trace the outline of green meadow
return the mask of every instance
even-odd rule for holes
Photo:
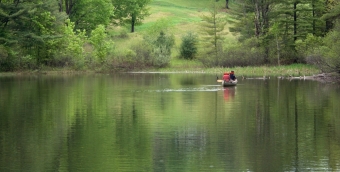
[[[205,66],[198,61],[192,60],[193,61],[182,60],[178,58],[179,52],[179,47],[181,43],[181,37],[188,32],[199,34],[200,28],[201,16],[207,14],[211,5],[211,0],[155,0],[150,4],[150,16],[146,17],[142,25],[136,26],[134,33],[128,33],[126,37],[119,39],[115,39],[115,43],[118,51],[124,51],[133,44],[138,41],[142,40],[143,35],[147,33],[150,28],[154,27],[155,23],[161,20],[166,21],[167,28],[167,32],[174,35],[175,39],[175,45],[172,51],[172,59],[169,68],[159,70],[175,70],[189,68],[202,68]],[[225,28],[225,33],[226,42],[231,42],[231,43],[236,41],[236,36],[232,35],[228,30],[228,22]],[[221,13],[227,17],[229,16],[224,7],[225,5],[225,1],[219,1],[218,3],[221,9]],[[120,29],[124,29],[128,32],[130,28],[120,28],[119,27],[120,31],[115,28],[116,34],[122,31]]]
[[[179,48],[181,41],[181,36],[187,32],[200,33],[200,28],[201,16],[209,12],[210,0],[153,0],[150,6],[150,13],[152,14],[145,19],[142,25],[136,27],[135,33],[128,33],[128,38],[119,40],[120,49],[124,49],[129,45],[137,41],[142,39],[142,35],[150,29],[157,21],[162,20],[167,21],[167,25],[169,26],[168,31],[175,36],[175,45],[172,52],[172,58],[169,67],[158,69],[150,69],[147,71],[172,72],[194,72],[217,73],[221,73],[232,70],[238,71],[238,75],[249,76],[286,76],[290,75],[295,76],[312,75],[320,72],[318,69],[309,65],[296,64],[287,66],[274,66],[270,67],[266,66],[258,67],[246,67],[224,68],[220,67],[212,68],[205,68],[201,62],[194,60],[184,60],[178,58],[179,52]],[[231,44],[237,42],[237,36],[236,36],[229,32],[228,28],[229,24],[227,23],[225,27],[225,46],[228,46],[228,42]],[[228,12],[224,7],[226,2],[221,0],[219,4],[221,8],[221,13],[226,15],[228,18]],[[230,4],[230,5],[232,9],[232,4]]]

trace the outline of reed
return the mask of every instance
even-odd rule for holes
[[[200,73],[211,73],[219,75],[225,72],[229,72],[233,69],[238,76],[251,77],[273,77],[282,76],[286,77],[291,76],[295,77],[304,76],[311,76],[320,73],[319,69],[313,66],[304,64],[295,64],[284,66],[270,66],[248,67],[239,67],[227,68],[221,67],[209,68],[205,68],[200,62],[196,61],[192,61],[176,59],[172,61],[170,67],[159,69],[152,69],[153,71],[160,72],[175,72],[186,73],[190,72],[195,73],[199,72]]]

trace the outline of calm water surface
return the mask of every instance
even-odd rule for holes
[[[340,89],[338,85],[299,80],[280,80],[276,79],[264,80],[251,79],[241,80],[236,87],[222,88],[216,81],[216,75],[206,74],[113,74],[107,75],[55,76],[42,76],[0,77],[0,171],[115,171],[120,172],[143,171],[168,172],[209,171],[340,171]]]

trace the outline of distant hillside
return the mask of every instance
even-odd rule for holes
[[[122,46],[122,47],[126,48],[126,45],[133,43],[137,39],[141,39],[141,35],[151,27],[157,20],[164,19],[169,22],[170,28],[171,33],[175,35],[176,42],[176,46],[179,46],[181,36],[189,31],[199,33],[200,25],[199,23],[201,20],[200,16],[208,12],[211,1],[209,0],[153,0],[150,6],[150,11],[151,15],[146,18],[141,26],[136,26],[135,33],[129,33],[129,40],[118,40],[118,47]],[[227,15],[229,15],[225,11],[225,0],[221,0],[217,3],[221,6],[221,11]],[[234,37],[230,34],[226,34],[227,37]],[[226,25],[226,33],[228,32],[228,28]],[[173,53],[176,55],[176,52]]]

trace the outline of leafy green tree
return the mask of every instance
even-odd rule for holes
[[[308,34],[305,40],[297,40],[296,43],[296,48],[298,52],[298,53],[307,58],[307,62],[312,64],[316,61],[317,61],[316,59],[321,57],[322,55],[322,47],[324,46],[323,39],[322,37],[316,36],[312,34]]]
[[[98,25],[96,29],[92,30],[91,34],[90,41],[94,48],[94,55],[99,62],[102,63],[104,62],[108,53],[109,45],[110,44],[106,41],[107,35],[105,31],[105,27],[102,25]]]
[[[141,24],[145,17],[150,15],[149,12],[149,8],[147,8],[147,5],[152,1],[150,0],[112,0],[112,1],[114,8],[114,18],[117,24],[123,25],[128,24],[132,25],[131,26],[131,32],[135,32],[135,25],[137,25]]]
[[[323,72],[336,72],[340,74],[340,52],[338,47],[340,46],[340,25],[337,23],[335,23],[335,26],[332,31],[328,33],[325,37],[320,37],[312,34],[308,34],[306,40],[298,40],[296,43],[296,47],[298,52],[305,57],[307,62],[316,66]]]
[[[68,66],[69,65],[73,65],[77,68],[80,68],[84,66],[84,44],[85,44],[87,40],[86,33],[83,31],[73,29],[75,28],[75,24],[68,19],[64,27],[63,33],[63,37],[60,43],[62,46],[60,50],[61,51],[60,55],[56,57],[56,61],[60,63],[62,65]]]
[[[275,39],[277,55],[277,64],[280,65],[280,53],[281,41],[279,35],[278,37],[279,31],[278,24],[276,23],[274,23],[271,28],[270,27],[269,33],[274,35]]]
[[[340,44],[340,20],[337,20],[339,21],[335,23],[335,26],[333,30],[327,34],[323,41],[325,46],[322,47],[323,51],[323,56],[324,58],[317,64],[323,72],[338,72],[336,73],[340,74],[340,48],[339,50]]]
[[[110,23],[110,21],[113,16],[113,6],[111,0],[59,0],[59,11],[63,11],[67,13],[67,14],[71,20],[71,21],[75,23],[75,29],[85,30],[88,34],[100,24],[106,26]]]

